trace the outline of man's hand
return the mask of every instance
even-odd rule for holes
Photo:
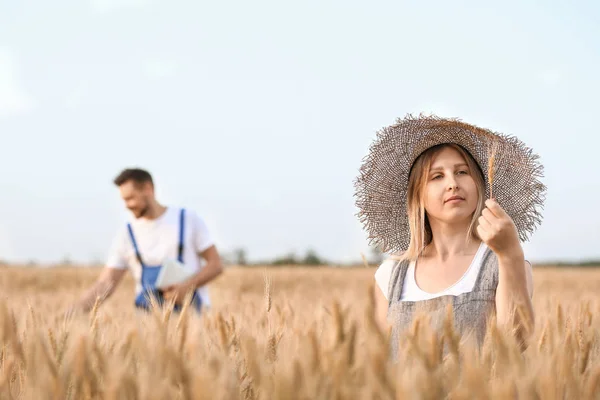
[[[185,282],[183,283],[169,286],[163,290],[163,294],[164,298],[168,301],[173,301],[177,305],[181,306],[186,298],[187,295],[195,290],[194,286],[189,283]]]
[[[206,264],[204,268],[184,282],[163,289],[163,295],[166,300],[169,301],[173,300],[177,305],[182,305],[187,294],[205,285],[213,280],[223,272],[223,268],[219,254],[214,244],[199,255],[206,260]]]
[[[116,287],[122,279],[127,271],[128,270],[105,267],[92,287],[87,290],[80,299],[65,312],[65,316],[69,317],[78,312],[87,312],[92,309],[98,297],[101,303],[112,295]]]

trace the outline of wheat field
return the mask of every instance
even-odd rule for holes
[[[59,268],[45,269],[4,267],[0,269],[0,313],[2,344],[0,351],[0,399],[362,399],[509,399],[600,399],[600,351],[598,333],[600,326],[600,269],[574,269],[542,268],[534,270],[536,329],[526,351],[521,354],[512,338],[496,329],[490,329],[488,340],[481,353],[461,345],[452,330],[437,335],[418,324],[403,340],[401,362],[389,362],[387,336],[375,327],[370,289],[374,268],[229,267],[211,286],[212,309],[201,318],[185,310],[179,315],[160,310],[145,315],[133,310],[133,281],[129,276],[108,301],[88,314],[66,320],[62,313],[93,281],[100,270],[91,268]]]

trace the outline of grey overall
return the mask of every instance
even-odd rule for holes
[[[498,281],[498,259],[491,249],[487,248],[483,256],[480,270],[472,291],[455,296],[449,295],[422,301],[400,301],[404,281],[410,261],[400,261],[394,266],[390,280],[388,292],[388,321],[392,326],[390,351],[393,359],[397,357],[399,349],[399,340],[403,332],[412,326],[413,319],[419,312],[426,312],[431,319],[432,327],[440,333],[447,313],[447,304],[452,304],[454,319],[454,330],[464,338],[471,338],[476,340],[476,344],[482,345],[485,335],[489,318],[495,311],[495,298]]]

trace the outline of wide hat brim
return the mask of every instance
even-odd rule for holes
[[[410,232],[407,209],[407,196],[410,170],[415,160],[427,149],[440,144],[454,143],[462,147],[473,157],[480,167],[485,181],[486,198],[490,198],[489,172],[490,158],[493,153],[492,195],[513,220],[517,228],[520,240],[526,241],[541,223],[541,211],[545,199],[546,187],[538,180],[543,177],[543,169],[538,156],[519,139],[462,122],[458,119],[450,119],[421,115],[417,117],[408,116],[379,131],[360,167],[359,175],[355,180],[355,203],[359,211],[357,215],[368,235],[369,244],[376,246],[386,253],[400,253],[406,251],[410,242]]]

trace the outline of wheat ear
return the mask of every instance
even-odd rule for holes
[[[488,154],[488,180],[489,186],[490,198],[493,198],[493,184],[495,172],[496,156],[498,148],[498,140],[494,137],[489,147]]]

